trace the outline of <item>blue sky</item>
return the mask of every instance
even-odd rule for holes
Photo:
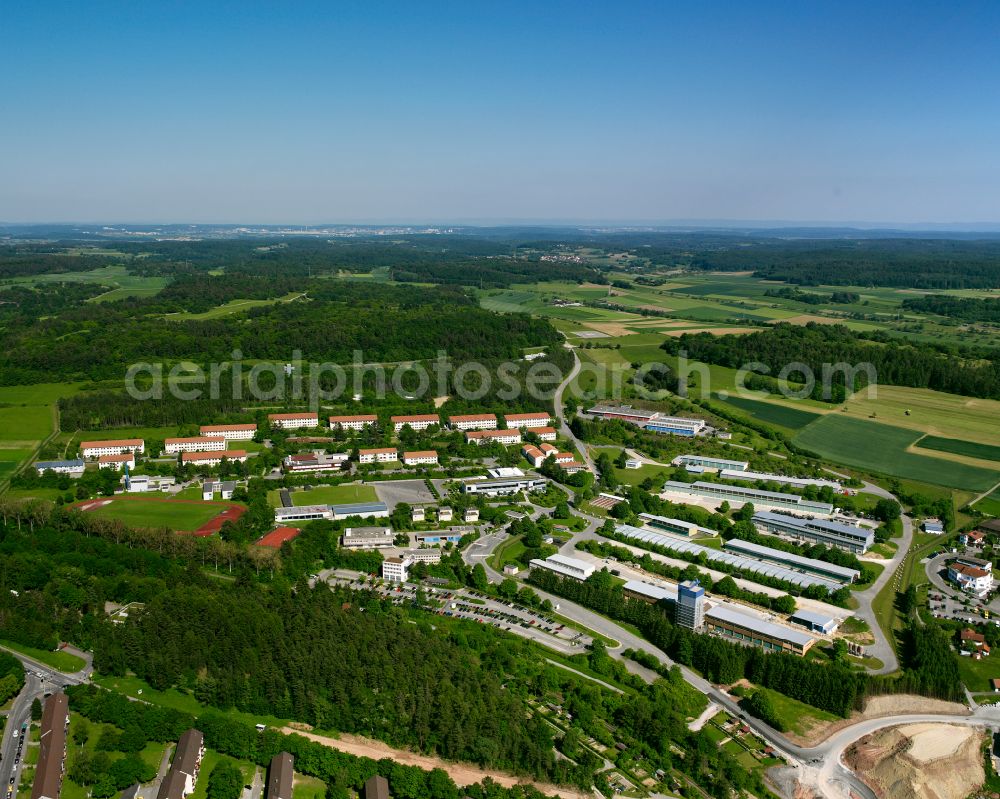
[[[763,220],[889,223],[1000,223],[1000,2],[863,2],[466,2],[186,3],[50,3],[4,0],[0,14],[0,221],[267,222],[561,220],[584,221]]]

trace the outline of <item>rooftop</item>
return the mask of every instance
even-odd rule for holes
[[[705,613],[706,617],[716,619],[720,621],[751,630],[765,636],[805,647],[815,640],[813,637],[797,630],[769,622],[759,617],[736,611],[724,605],[715,605]]]

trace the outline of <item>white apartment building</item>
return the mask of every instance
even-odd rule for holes
[[[252,440],[257,430],[257,424],[234,424],[230,425],[202,425],[200,428],[200,435],[204,437],[221,437],[227,440]]]
[[[409,558],[404,558],[393,556],[384,559],[382,563],[382,575],[383,579],[393,582],[405,582],[408,578],[408,570],[413,561]]]
[[[373,449],[367,449],[359,450],[359,463],[364,464],[398,462],[398,451],[394,448],[377,448]]]
[[[454,430],[475,430],[496,429],[498,422],[497,417],[492,414],[469,414],[467,415],[454,415],[449,417],[448,422],[449,427]]]
[[[164,442],[164,451],[168,454],[176,454],[182,452],[205,452],[226,450],[227,446],[227,440],[220,436],[215,437],[201,437],[167,438]]]
[[[466,443],[474,443],[480,446],[486,444],[495,442],[505,445],[519,444],[522,440],[520,432],[516,430],[481,430],[466,432]]]
[[[343,415],[339,416],[329,416],[328,421],[331,429],[347,429],[359,431],[371,426],[377,424],[378,419],[377,415]]]
[[[98,462],[99,468],[111,468],[119,471],[127,465],[130,469],[134,469],[136,465],[135,457],[133,453],[126,453],[118,455],[102,455],[98,457]]]
[[[224,450],[220,451],[200,452],[181,452],[181,463],[186,464],[206,466],[218,466],[224,459],[235,462],[245,462],[247,459],[247,454],[245,450]]]
[[[102,455],[117,455],[127,453],[144,454],[144,441],[140,439],[122,439],[118,440],[92,441],[81,442],[80,447],[82,458],[96,458]]]
[[[555,441],[557,437],[557,430],[553,427],[546,426],[542,427],[532,428],[532,432],[537,435],[540,441],[545,442]]]
[[[526,428],[531,429],[548,427],[550,421],[550,417],[548,413],[540,412],[542,413],[531,413],[509,414],[505,415],[504,419],[507,427],[511,429],[522,429]]]
[[[571,453],[567,452],[557,452],[550,455],[555,462],[561,464],[571,463],[575,460],[575,456]]]
[[[546,456],[542,451],[533,445],[527,444],[522,449],[522,455],[531,463],[534,468],[539,468],[543,463]]]
[[[412,466],[417,465],[438,464],[438,456],[437,452],[433,450],[427,451],[418,451],[404,452],[402,458],[404,465]]]
[[[314,428],[319,426],[318,413],[304,413],[268,414],[268,421],[271,426],[283,429],[291,429]]]
[[[440,418],[435,414],[421,414],[417,415],[400,415],[391,417],[391,422],[396,433],[400,432],[406,425],[415,431],[425,430],[431,426],[440,424]]]

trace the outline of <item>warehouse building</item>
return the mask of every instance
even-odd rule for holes
[[[585,561],[565,556],[557,553],[543,559],[536,558],[530,561],[530,566],[553,572],[561,576],[583,581],[594,573],[596,567]]]
[[[498,424],[497,416],[493,414],[467,414],[463,415],[453,415],[448,418],[448,426],[453,430],[475,430],[496,429]]]
[[[304,506],[282,507],[275,508],[275,521],[278,523],[285,523],[293,521],[308,521],[320,519],[332,519],[333,515],[330,506],[326,505],[306,505]]]
[[[848,584],[855,582],[860,576],[860,571],[847,567],[842,566],[784,551],[740,539],[731,539],[725,543],[724,550],[778,564]]]
[[[706,427],[706,420],[679,417],[661,416],[657,415],[643,426],[646,431],[693,437]]]
[[[618,535],[628,540],[661,548],[667,551],[691,557],[702,558],[708,568],[718,568],[722,570],[740,572],[747,580],[753,580],[753,575],[759,575],[781,580],[801,588],[817,585],[831,591],[839,589],[843,583],[815,575],[808,574],[746,556],[718,550],[672,536],[628,525],[618,525],[615,529]]]
[[[759,531],[773,534],[799,541],[834,546],[858,554],[864,554],[874,543],[874,533],[871,529],[835,521],[797,517],[785,514],[760,511],[755,513],[752,520]]]
[[[398,451],[394,448],[375,448],[371,449],[365,449],[359,450],[359,463],[364,464],[398,462]]]
[[[405,426],[409,426],[412,430],[417,431],[425,430],[433,425],[440,425],[440,418],[435,414],[421,414],[417,415],[400,415],[391,417],[391,423],[393,424],[394,432],[399,433]]]
[[[709,632],[739,643],[757,646],[769,651],[787,652],[802,656],[814,645],[817,639],[805,633],[767,621],[757,616],[737,611],[725,605],[716,605],[705,612],[705,626]]]
[[[546,428],[550,422],[550,417],[548,413],[540,412],[534,413],[505,414],[504,418],[506,426],[511,429],[532,429],[536,432],[541,428]]]
[[[681,520],[664,517],[648,513],[640,513],[639,518],[643,520],[647,526],[669,533],[687,538],[692,538],[708,536],[713,537],[718,535],[717,531]]]
[[[341,546],[350,549],[372,549],[392,547],[394,536],[393,532],[389,527],[363,527],[345,528],[341,538]]]
[[[227,446],[227,440],[223,437],[217,436],[215,437],[197,437],[167,438],[164,442],[164,453],[169,454],[176,454],[182,452],[201,452],[225,450]]]
[[[519,444],[522,440],[520,432],[516,430],[479,430],[465,432],[466,443],[474,443],[480,446],[494,442],[506,445]]]
[[[292,755],[287,752],[281,752],[271,759],[269,770],[267,788],[267,799],[292,799],[293,790],[294,762]]]
[[[72,477],[78,477],[82,476],[85,470],[85,461],[82,459],[47,461],[38,461],[34,465],[39,475],[43,474],[47,471],[52,471],[58,474],[66,474]]]
[[[181,452],[181,464],[186,464],[206,466],[217,466],[221,463],[223,459],[234,462],[246,462],[248,453],[244,450],[220,450],[222,451],[200,452]]]
[[[382,518],[389,517],[389,510],[387,505],[381,501],[369,502],[337,504],[328,506],[331,517],[335,520],[341,520],[346,519],[352,516]]]
[[[720,479],[738,480],[748,482],[770,482],[783,484],[798,488],[805,488],[809,486],[822,487],[828,487],[836,491],[842,490],[841,484],[832,480],[810,477],[798,477],[767,473],[724,469],[719,472]]]
[[[482,494],[488,496],[495,496],[508,495],[524,491],[528,492],[542,490],[547,482],[545,478],[526,476],[518,476],[495,478],[470,478],[462,481],[462,492],[469,494]]]
[[[200,427],[200,435],[204,437],[222,437],[228,440],[252,440],[257,430],[257,424],[233,424],[229,425],[204,425]]]
[[[710,456],[695,454],[684,454],[676,457],[672,462],[674,465],[685,466],[697,466],[703,469],[712,469],[717,471],[721,471],[725,470],[730,471],[742,472],[746,471],[749,464],[745,461],[739,461]]]
[[[837,629],[840,623],[837,619],[829,616],[805,609],[799,609],[789,617],[789,622],[805,627],[811,632],[827,635],[832,635]]]
[[[701,481],[690,483],[666,481],[663,492],[695,497],[700,497],[743,504],[749,502],[755,505],[793,509],[807,513],[830,515],[834,512],[832,504],[810,501],[798,495],[767,491],[739,486]]]
[[[183,799],[194,791],[205,750],[202,732],[195,729],[189,729],[181,735],[178,741],[170,768],[157,793],[157,799]]]
[[[367,415],[346,415],[332,416],[328,417],[328,422],[331,429],[348,429],[358,431],[377,424],[378,420],[377,415],[365,414]]]
[[[287,429],[315,428],[319,426],[318,413],[294,413],[272,414],[268,414],[268,420],[271,426],[276,428]]]
[[[144,441],[140,439],[119,439],[117,440],[91,441],[84,441],[80,443],[80,449],[83,458],[96,458],[101,455],[130,453],[144,454]]]
[[[32,799],[58,799],[61,790],[67,749],[67,729],[69,721],[68,706],[68,698],[63,692],[54,693],[45,700],[42,716],[39,740],[39,753],[34,781],[31,793]]]

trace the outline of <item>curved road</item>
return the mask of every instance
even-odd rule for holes
[[[569,374],[556,389],[553,396],[554,413],[559,423],[559,429],[561,434],[573,443],[589,470],[596,476],[597,472],[596,466],[586,445],[574,435],[567,422],[565,417],[563,397],[565,390],[581,370],[581,362],[575,349],[567,342],[563,345],[571,351],[574,359],[574,364]]]

